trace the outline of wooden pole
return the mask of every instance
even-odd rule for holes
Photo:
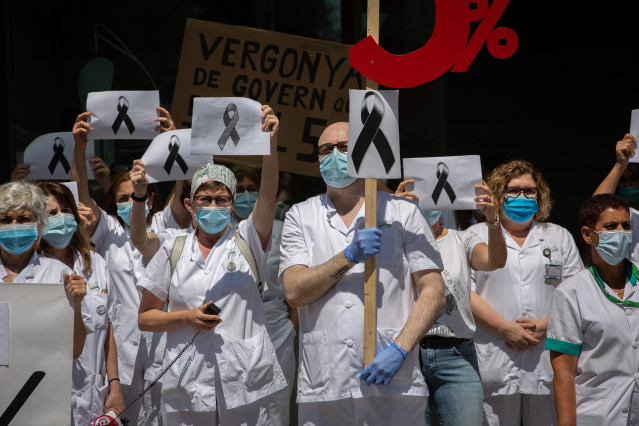
[[[364,307],[365,311],[364,328],[364,367],[374,360],[376,349],[377,311],[377,291],[376,256],[372,256],[365,260]],[[376,210],[377,198],[377,180],[368,178],[365,181],[365,228],[372,228],[377,226]],[[379,0],[368,0],[367,13],[367,35],[371,35],[378,43],[379,39]],[[378,84],[367,78],[366,86],[367,90],[378,90]]]

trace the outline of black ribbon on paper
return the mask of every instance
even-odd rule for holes
[[[188,167],[183,158],[179,153],[180,141],[177,135],[172,135],[169,142],[168,146],[169,154],[165,163],[164,168],[168,175],[170,174],[173,164],[176,162],[184,174],[186,174]]]
[[[64,142],[62,138],[56,137],[53,144],[53,150],[54,154],[48,166],[49,171],[53,175],[58,163],[61,163],[64,170],[68,174],[70,170],[70,166],[66,158],[63,154],[64,150]]]
[[[0,417],[0,425],[8,425],[13,419],[27,401],[30,396],[45,376],[47,374],[42,371],[35,371],[27,380],[18,393],[7,407]]]
[[[354,148],[351,155],[356,171],[358,171],[364,156],[373,142],[381,158],[387,174],[395,163],[395,159],[390,144],[384,134],[379,128],[383,117],[385,108],[382,98],[377,92],[370,91],[365,94],[362,102],[361,113],[361,120],[363,124],[363,128],[358,137]],[[367,108],[366,101],[369,96],[374,96],[374,102],[373,107],[370,113]]]
[[[129,106],[128,101],[124,96],[120,96],[118,100],[117,108],[118,114],[112,126],[113,131],[116,135],[123,122],[124,122],[130,134],[134,134],[135,128],[132,121],[128,115],[128,110]]]
[[[437,168],[436,175],[438,179],[437,183],[433,191],[432,197],[436,205],[443,189],[449,197],[451,203],[454,203],[456,196],[453,189],[447,180],[449,174],[449,170],[447,165],[442,162],[438,162]]]
[[[235,128],[239,120],[239,114],[236,104],[230,103],[227,107],[223,115],[223,120],[226,127],[224,131],[218,140],[218,144],[221,150],[223,150],[229,137],[231,138],[235,146],[237,146],[240,140],[240,137]],[[231,118],[229,112],[235,112]]]

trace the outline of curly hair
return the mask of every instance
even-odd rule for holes
[[[44,181],[36,184],[41,190],[45,196],[53,196],[62,208],[70,208],[78,226],[66,250],[76,251],[80,254],[83,264],[83,275],[88,274],[92,267],[91,254],[92,248],[89,235],[82,224],[72,192],[65,186],[56,182],[48,182]],[[51,245],[43,238],[39,243],[38,252],[45,257],[51,257]]]
[[[538,190],[537,198],[538,206],[538,212],[534,215],[534,220],[539,221],[544,221],[549,218],[553,202],[551,197],[549,188],[541,173],[531,162],[524,160],[513,160],[502,164],[494,169],[490,174],[487,180],[488,185],[492,192],[495,202],[496,213],[501,214],[507,186],[511,180],[526,174],[530,174],[535,182]]]

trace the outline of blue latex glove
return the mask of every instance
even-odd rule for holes
[[[344,254],[350,262],[357,263],[362,262],[372,255],[378,254],[380,250],[382,230],[376,228],[365,228],[357,231],[351,244],[344,249]]]
[[[387,386],[390,383],[396,373],[398,372],[407,356],[408,352],[403,349],[394,342],[376,356],[374,360],[365,368],[359,376],[360,380],[365,380],[366,387],[372,384]]]

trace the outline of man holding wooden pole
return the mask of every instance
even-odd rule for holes
[[[423,425],[427,391],[418,362],[418,350],[413,350],[432,325],[444,304],[444,286],[440,275],[442,264],[432,231],[416,205],[409,201],[383,192],[377,192],[377,227],[364,228],[365,185],[363,179],[349,177],[346,172],[348,137],[348,123],[336,123],[327,127],[319,140],[320,173],[327,184],[327,193],[293,206],[287,214],[282,237],[280,275],[289,305],[298,308],[301,349],[298,382],[299,423],[307,425],[332,425],[355,424],[378,425],[400,424]],[[376,356],[366,368],[363,361],[364,299],[364,261],[372,255],[377,255],[377,325]]]

